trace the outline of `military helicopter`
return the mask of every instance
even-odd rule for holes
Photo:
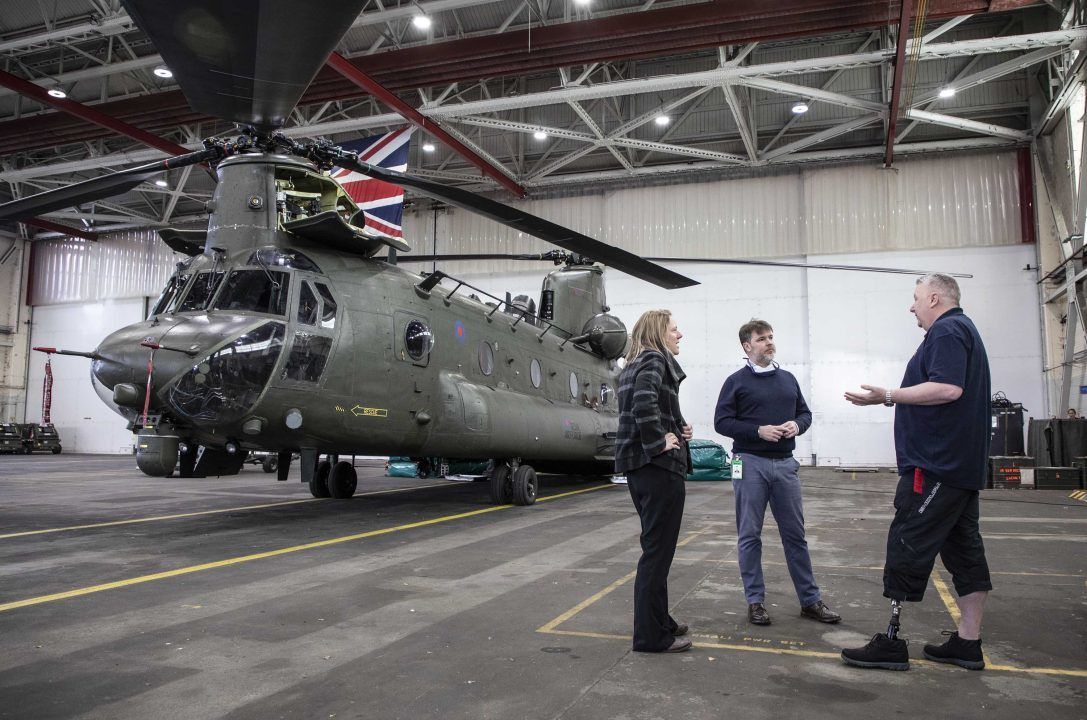
[[[90,358],[93,388],[137,433],[137,466],[147,475],[193,477],[237,474],[250,451],[277,452],[278,478],[285,481],[294,453],[299,456],[302,479],[315,497],[351,498],[357,487],[356,470],[339,456],[376,454],[494,461],[488,480],[494,502],[532,504],[538,489],[536,470],[610,475],[617,427],[616,379],[628,335],[622,322],[608,312],[601,264],[666,288],[690,287],[697,282],[651,261],[480,195],[375,166],[327,142],[298,143],[277,132],[322,63],[362,8],[362,2],[321,3],[300,13],[286,0],[228,3],[200,0],[179,7],[147,0],[123,0],[123,4],[170,66],[192,108],[242,125],[238,138],[205,141],[203,149],[0,205],[0,220],[24,218],[125,192],[161,172],[200,163],[213,166],[218,179],[206,230],[164,229],[159,234],[170,247],[190,257],[179,265],[146,320],[112,333],[94,351],[40,350]],[[545,276],[539,300],[500,298],[441,272],[413,273],[396,264],[396,253],[411,251],[405,241],[366,229],[359,207],[327,172],[333,167],[348,169],[488,217],[563,248],[540,255],[411,256],[415,260],[509,257],[552,262],[559,267]],[[789,266],[794,263],[711,259],[715,261]]]
[[[147,0],[124,0],[126,8],[170,65],[192,106],[245,126],[237,139],[206,141],[204,149],[1,205],[0,219],[27,217],[125,191],[162,171],[199,163],[213,164],[218,178],[206,231],[167,229],[159,233],[168,246],[190,256],[178,266],[147,319],[111,334],[94,351],[44,350],[90,358],[95,391],[138,432],[136,463],[149,476],[169,476],[179,459],[181,477],[236,474],[250,450],[277,451],[279,477],[285,480],[293,452],[299,452],[302,478],[315,497],[351,498],[358,482],[353,464],[338,457],[363,453],[494,460],[489,486],[495,502],[533,503],[537,492],[536,469],[610,473],[617,420],[615,383],[627,330],[607,308],[600,262],[667,288],[694,285],[695,281],[629,253],[482,196],[374,166],[327,142],[297,143],[276,131],[363,3],[324,3],[298,17],[285,3],[188,3],[183,10]],[[357,171],[505,223],[565,248],[541,257],[561,265],[544,280],[538,315],[533,300],[501,299],[440,272],[416,274],[395,265],[395,253],[411,250],[405,241],[366,230],[360,209],[327,171],[334,166]],[[207,43],[211,29],[230,36],[231,49]],[[273,51],[287,37],[292,38],[292,54]]]

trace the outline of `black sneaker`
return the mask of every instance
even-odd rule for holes
[[[859,648],[843,649],[841,656],[844,662],[849,665],[865,668],[876,668],[892,670],[909,670],[909,662],[908,647],[907,641],[899,638],[891,639],[884,633],[876,633],[866,646]]]
[[[959,637],[956,631],[943,631],[942,635],[949,636],[947,641],[940,645],[934,645],[926,644],[923,649],[923,654],[926,659],[937,662],[954,664],[970,670],[982,670],[985,666],[981,646],[981,640],[966,640]]]

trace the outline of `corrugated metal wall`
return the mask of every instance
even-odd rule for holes
[[[620,190],[607,193],[515,203],[524,209],[603,241],[648,256],[762,258],[837,253],[1008,245],[1021,242],[1015,153],[997,153],[900,160],[896,170],[884,170],[870,162],[832,167],[802,168],[772,176]],[[35,243],[33,304],[50,304],[157,295],[181,255],[171,252],[152,230],[111,235],[96,243],[72,239]],[[548,244],[463,210],[454,210],[437,216],[437,250],[443,253],[529,253],[550,250]],[[406,239],[419,252],[432,252],[436,220],[430,211],[407,213],[404,222]],[[472,271],[507,271],[517,267],[509,261],[471,264]],[[463,271],[464,265],[455,263],[448,270]]]

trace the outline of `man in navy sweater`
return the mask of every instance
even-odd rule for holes
[[[733,455],[743,469],[738,473],[734,464],[733,482],[737,520],[739,563],[747,600],[749,622],[758,625],[770,625],[771,619],[765,608],[765,590],[761,560],[762,548],[761,533],[768,502],[776,521],[784,548],[788,567],[801,608],[801,616],[826,623],[838,623],[842,618],[824,603],[814,577],[805,536],[801,489],[798,476],[799,462],[794,459],[795,437],[810,428],[812,418],[795,377],[772,361],[776,351],[772,327],[765,321],[753,319],[739,329],[739,340],[748,358],[746,366],[728,377],[721,390],[715,412],[715,429],[720,434],[733,439]]]

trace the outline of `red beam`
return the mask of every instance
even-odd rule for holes
[[[327,64],[348,79],[380,100],[415,125],[431,134],[479,169],[484,174],[495,180],[519,197],[525,197],[526,191],[521,186],[436,124],[388,90],[341,55],[333,51],[327,60]]]
[[[62,224],[39,218],[31,218],[18,220],[23,224],[50,231],[94,241],[98,240],[99,233],[95,232],[82,230]]]
[[[909,37],[909,22],[912,9],[912,0],[904,0],[901,4],[901,11],[894,69],[894,78],[892,84],[884,167],[891,167],[893,160],[893,145],[895,140],[900,97],[905,73],[905,63],[904,59],[905,47]]]
[[[1021,243],[1032,243],[1036,241],[1035,233],[1033,168],[1033,162],[1030,148],[1020,148],[1017,152],[1018,179],[1021,233]]]

